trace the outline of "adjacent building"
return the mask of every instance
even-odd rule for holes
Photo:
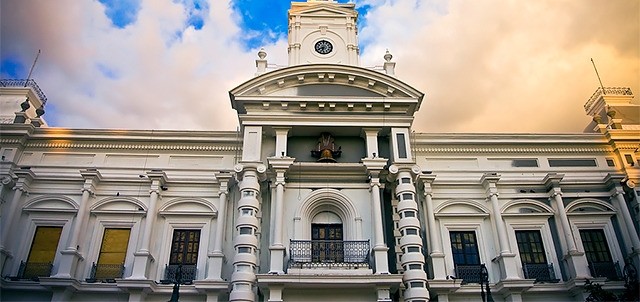
[[[353,4],[314,0],[292,3],[289,12],[289,67],[269,70],[265,51],[258,52],[256,75],[229,92],[231,105],[238,115],[240,131],[188,131],[49,128],[42,118],[46,98],[33,81],[1,80],[0,105],[3,109],[0,127],[1,231],[2,301],[167,301],[176,282],[180,282],[180,301],[477,301],[488,290],[495,301],[585,301],[584,281],[592,280],[615,292],[624,290],[624,271],[640,264],[638,181],[640,177],[640,110],[629,88],[598,88],[585,104],[586,113],[594,118],[583,134],[458,134],[416,133],[411,130],[414,115],[423,105],[424,94],[395,77],[392,56],[388,52],[379,71],[358,66],[357,13]]]

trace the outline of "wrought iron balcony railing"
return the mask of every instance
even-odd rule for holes
[[[36,280],[40,277],[48,277],[51,275],[52,267],[53,267],[52,263],[45,263],[27,262],[21,261],[18,271],[17,277],[13,277],[10,279],[29,279]]]
[[[37,96],[39,97],[43,104],[46,104],[47,98],[35,81],[36,80],[30,79],[0,79],[0,87],[28,87],[32,88]]]
[[[196,265],[182,265],[181,272],[182,273],[181,278],[181,284],[191,284],[196,277],[197,269]],[[176,279],[176,273],[179,265],[166,265],[165,269],[165,273],[164,279],[160,280],[161,283],[166,284],[171,284],[175,283]]]
[[[290,255],[289,264],[289,268],[311,268],[315,267],[334,268],[347,267],[370,268],[370,248],[369,241],[348,241],[326,240],[290,240],[289,255]]]
[[[95,282],[101,280],[107,282],[115,282],[114,278],[122,278],[125,268],[123,264],[97,264],[93,262],[90,277],[85,280],[88,282]]]
[[[589,267],[592,277],[605,277],[610,280],[620,280],[622,276],[620,268],[619,262],[589,262]]]
[[[459,265],[455,264],[455,270],[456,278],[461,279],[463,284],[470,283],[481,283],[481,276],[482,266],[481,264],[467,265]]]
[[[535,282],[554,282],[554,283],[559,281],[559,279],[556,279],[553,265],[544,263],[537,264],[533,264],[529,263],[530,264],[523,264],[524,275],[526,279],[535,279]]]

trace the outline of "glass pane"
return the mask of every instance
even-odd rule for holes
[[[31,250],[29,254],[27,262],[30,263],[52,263],[55,257],[58,244],[62,231],[62,227],[42,227],[40,226],[36,228],[36,232],[32,243]]]

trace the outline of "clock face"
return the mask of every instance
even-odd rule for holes
[[[319,53],[320,54],[326,54],[330,53],[333,49],[333,45],[328,41],[324,40],[319,40],[321,41],[316,42],[315,47],[315,51]]]

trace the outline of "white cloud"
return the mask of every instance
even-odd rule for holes
[[[589,59],[594,57],[607,86],[630,86],[635,93],[640,93],[639,46],[640,42],[638,2],[626,0],[606,1],[511,1],[493,0],[473,1],[451,0],[441,14],[433,7],[442,7],[443,2],[393,1],[370,10],[367,16],[368,27],[361,29],[361,38],[369,43],[361,60],[366,65],[380,64],[385,48],[389,48],[397,64],[397,76],[426,93],[421,110],[416,116],[415,127],[418,131],[475,132],[580,132],[589,121],[581,107],[599,85]]]
[[[367,15],[367,26],[360,29],[360,39],[368,44],[361,60],[363,66],[380,65],[386,47],[395,56],[398,77],[427,94],[415,123],[417,131],[494,132],[582,131],[588,120],[581,107],[598,85],[589,58],[596,60],[606,86],[631,86],[635,93],[640,93],[639,32],[638,2],[631,0],[599,1],[504,1],[500,0],[464,1],[371,1],[374,6]],[[179,2],[144,0],[135,22],[122,29],[114,28],[104,13],[104,7],[97,1],[60,0],[56,1],[2,1],[2,53],[21,53],[23,62],[30,62],[37,49],[43,50],[34,76],[56,110],[56,118],[45,116],[51,124],[64,127],[97,128],[234,130],[237,125],[236,113],[231,108],[227,91],[254,76],[256,51],[245,51],[239,41],[244,32],[237,25],[240,17],[226,1],[211,1],[201,31],[187,26],[188,12]],[[266,46],[269,63],[286,64],[286,36],[275,44]],[[101,73],[100,66],[109,70],[115,77]]]

